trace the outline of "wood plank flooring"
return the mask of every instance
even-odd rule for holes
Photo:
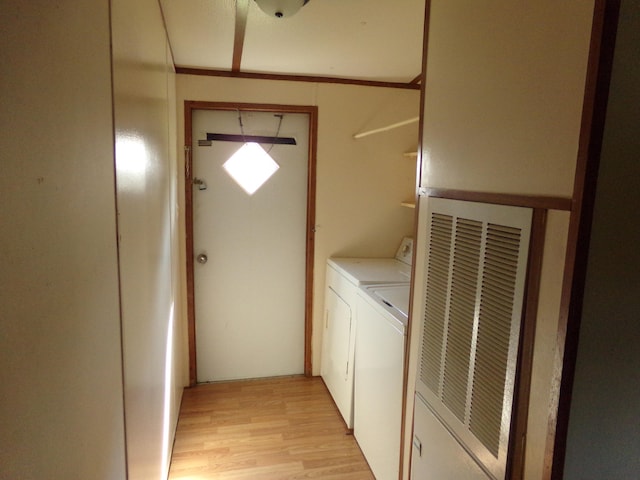
[[[308,378],[296,376],[200,385],[184,391],[169,476],[170,480],[182,479],[285,480],[306,479],[375,480],[353,436],[348,434],[344,423],[320,377]]]

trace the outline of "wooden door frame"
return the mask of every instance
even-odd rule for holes
[[[195,326],[194,265],[193,226],[193,206],[192,195],[193,189],[192,166],[192,116],[194,110],[218,110],[229,111],[287,113],[296,114],[300,113],[309,115],[309,129],[307,183],[305,285],[305,308],[304,321],[305,325],[304,344],[304,375],[308,377],[312,376],[312,322],[315,233],[317,135],[318,121],[318,106],[313,106],[220,102],[192,101],[186,100],[184,104],[185,143],[185,185],[186,265],[188,341],[189,365],[189,386],[194,386],[197,382],[196,339]]]
[[[621,0],[595,0],[590,41],[576,168],[574,179],[573,202],[570,219],[556,344],[557,350],[554,358],[552,383],[543,471],[543,480],[561,480],[564,476],[564,470],[573,384],[575,375],[582,310],[587,272],[587,264],[596,190],[604,132]]]

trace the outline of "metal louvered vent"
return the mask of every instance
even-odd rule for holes
[[[488,224],[482,281],[480,293],[480,304],[474,374],[471,401],[470,429],[494,455],[498,456],[505,382],[507,370],[516,275],[517,271],[520,242],[520,229]]]
[[[486,471],[496,478],[504,478],[515,376],[515,368],[522,310],[531,216],[529,209],[429,198],[423,294],[423,324],[419,374],[416,390],[430,404],[446,426],[467,448]]]
[[[430,268],[427,278],[427,295],[425,295],[425,321],[422,340],[420,377],[422,382],[435,392],[440,392],[441,363],[447,295],[447,288],[449,273],[449,263],[453,223],[453,217],[444,215],[434,214],[432,218],[430,244],[428,255]]]
[[[453,251],[449,314],[444,363],[442,401],[453,412],[460,421],[465,422],[469,371],[471,358],[470,354],[472,346],[476,297],[476,286],[478,279],[482,234],[482,222],[458,218],[456,224],[455,246]]]

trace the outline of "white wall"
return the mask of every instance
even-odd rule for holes
[[[127,456],[130,480],[166,478],[184,378],[183,374],[182,333],[178,319],[180,305],[178,277],[177,200],[175,130],[175,75],[158,2],[154,0],[112,0],[114,106],[116,154],[116,172],[123,339]]]
[[[333,84],[205,77],[177,75],[178,121],[178,145],[184,145],[184,121],[182,107],[185,100],[262,103],[319,106],[317,172],[316,221],[317,225],[315,257],[313,311],[313,373],[318,376],[320,367],[321,338],[324,301],[324,280],[326,260],[329,256],[393,256],[402,236],[412,234],[414,210],[399,206],[401,202],[413,197],[415,185],[415,161],[401,156],[404,152],[415,150],[418,140],[417,123],[409,126],[357,140],[352,139],[354,134],[418,116],[419,106],[419,91]]]
[[[4,64],[0,82],[0,289],[0,478],[13,479],[123,479],[126,475],[117,265],[110,60],[109,5],[104,1],[67,1],[63,2],[3,0],[0,21],[0,56]]]
[[[640,121],[640,65],[638,61],[638,47],[640,43],[640,3],[636,0],[622,0],[621,6],[595,204],[576,368],[571,407],[564,478],[584,480],[610,478],[636,478],[640,469],[640,349],[638,343],[640,336],[640,225],[638,219],[640,164],[640,137],[636,134]]]
[[[568,198],[572,197],[593,6],[594,1],[572,0],[558,3],[550,0],[526,3],[498,0],[480,3],[461,0],[432,0],[431,6],[427,63],[424,134],[422,147],[423,165],[421,184],[428,187],[503,193],[558,196]],[[552,375],[569,217],[567,212],[551,211],[548,220],[534,351],[531,399],[528,425],[524,478],[542,478]],[[417,360],[417,339],[413,337],[410,385],[414,383]],[[405,461],[411,445],[411,416],[409,416],[405,441]],[[412,391],[408,397],[408,412],[412,411]]]

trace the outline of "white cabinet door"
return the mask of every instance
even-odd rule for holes
[[[453,437],[418,396],[416,396],[415,407],[413,448],[411,474],[411,480],[488,480],[487,475]]]

